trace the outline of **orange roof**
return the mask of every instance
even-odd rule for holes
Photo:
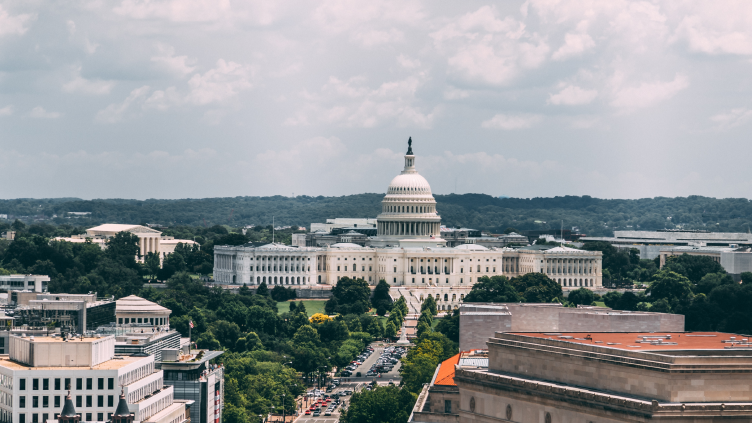
[[[716,332],[663,332],[647,333],[643,332],[617,333],[599,333],[595,332],[567,333],[519,333],[511,333],[517,335],[599,346],[618,349],[636,351],[681,350],[719,350],[735,348],[741,348],[748,349],[752,347],[747,336]]]
[[[461,353],[451,357],[440,364],[438,373],[435,380],[434,385],[438,385],[455,386],[454,378],[455,372],[455,367],[459,362]]]

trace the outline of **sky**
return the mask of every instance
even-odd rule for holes
[[[282,195],[342,195],[386,191],[389,181],[402,170],[407,138],[412,137],[417,169],[430,181],[434,194],[481,193],[519,197],[586,195],[603,198],[635,198],[696,195],[749,198],[752,187],[752,3],[745,1],[509,1],[325,0],[310,2],[210,0],[13,0],[0,2],[0,198],[190,198]]]

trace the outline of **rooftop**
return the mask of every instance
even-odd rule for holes
[[[8,355],[0,355],[0,366],[10,370],[36,370],[75,371],[79,371],[83,368],[79,366],[61,367],[34,367],[19,363],[20,362],[11,361]],[[94,370],[116,370],[138,361],[143,360],[148,357],[126,356],[120,356],[91,367]],[[87,369],[90,367],[84,367]]]
[[[461,352],[440,363],[436,377],[433,384],[443,386],[456,386],[454,379],[457,364],[461,367],[488,368],[488,350],[472,350]]]
[[[145,313],[156,312],[171,312],[170,310],[155,303],[134,295],[130,295],[116,301],[116,310],[118,313],[125,312],[141,312]]]
[[[620,333],[571,332],[567,333],[535,333],[520,332],[511,334],[515,335],[597,346],[605,348],[611,348],[629,351],[660,351],[673,350],[677,351],[696,350],[722,350],[733,349],[748,350],[752,355],[752,345],[747,336],[716,332],[670,332],[652,333],[642,332]]]

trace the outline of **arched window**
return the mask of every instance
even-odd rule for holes
[[[277,276],[275,276],[274,279],[274,284],[278,283],[277,282]]]
[[[444,294],[444,301],[448,301],[448,294]]]
[[[321,275],[318,275],[318,283],[321,283]]]

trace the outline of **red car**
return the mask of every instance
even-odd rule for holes
[[[305,413],[305,415],[311,415],[312,411],[311,413],[311,410],[306,410]]]

